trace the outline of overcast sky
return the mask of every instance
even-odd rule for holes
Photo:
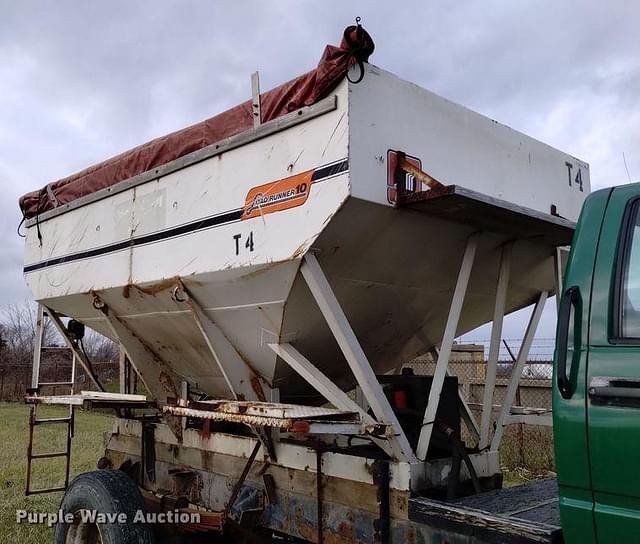
[[[317,2],[177,1],[0,1],[0,306],[30,297],[22,281],[22,241],[15,233],[20,217],[16,201],[20,195],[147,140],[208,117],[250,97],[250,74],[259,68],[264,90],[314,67],[326,43],[338,44],[344,27],[359,15],[377,44],[372,62],[424,87],[500,121],[589,162],[593,188],[628,182],[622,155],[624,151],[632,180],[640,180],[640,55],[640,4],[626,1],[588,2],[526,1]],[[522,317],[509,320],[504,336],[521,338]],[[549,306],[540,335],[553,336],[553,303]]]

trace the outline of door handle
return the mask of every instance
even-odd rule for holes
[[[571,310],[574,309],[574,333],[577,329],[576,325],[581,317],[580,313],[578,309],[580,298],[579,286],[572,286],[565,290],[560,301],[560,311],[558,317],[557,352],[556,360],[557,366],[556,371],[557,381],[557,385],[562,398],[569,399],[572,395],[570,379],[567,373],[567,360],[569,329],[571,314]],[[574,345],[576,339],[574,334]]]
[[[621,377],[605,377],[597,376],[592,378],[588,391],[589,397],[593,404],[640,408],[640,379]]]

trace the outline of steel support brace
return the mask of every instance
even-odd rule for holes
[[[47,313],[59,334],[63,337],[68,347],[79,362],[87,375],[100,391],[105,391],[94,372],[91,363],[85,355],[83,351],[79,348],[78,343],[73,341],[68,335],[66,328],[55,311],[45,307],[44,311]],[[33,356],[38,357],[38,364],[39,366],[39,352]],[[44,320],[41,325],[44,327]],[[39,306],[43,309],[43,304]],[[39,318],[41,317],[39,313]]]
[[[478,443],[480,438],[480,429],[471,409],[462,392],[458,388],[458,401],[461,412],[461,417],[474,440]],[[434,347],[431,351],[432,356],[437,362],[439,350]],[[446,376],[450,376],[451,374],[450,370],[447,367]]]
[[[186,298],[185,302],[210,352],[218,366],[232,394],[235,399],[254,400],[265,401],[269,398],[263,386],[263,382],[242,357],[221,329],[207,315],[201,306],[185,288],[181,286],[182,294],[175,293],[178,298]]]
[[[284,343],[282,344],[269,344],[270,348],[296,372],[337,409],[359,413],[365,422],[373,423],[373,418],[367,413],[343,391],[297,350],[290,344]]]
[[[119,345],[119,391],[121,394],[125,394],[129,393],[129,378],[128,374],[129,374],[127,366],[128,364],[127,357],[122,345]]]
[[[470,408],[461,391],[458,389],[458,396],[459,406],[462,411],[461,413],[461,417],[473,439],[479,442],[480,435],[479,427],[477,422]],[[451,372],[447,371],[447,376],[449,376]]]
[[[368,401],[375,416],[382,423],[391,425],[394,430],[395,436],[389,440],[395,458],[400,461],[415,462],[416,459],[407,438],[398,421],[367,358],[358,341],[334,293],[317,260],[313,254],[307,253],[304,257],[301,267],[302,274],[318,306],[342,351],[356,380]]]
[[[324,544],[324,522],[323,501],[324,503],[323,495],[322,466],[322,444],[318,442],[316,449],[316,489],[317,511],[317,544]]]
[[[479,447],[481,451],[487,448],[489,444],[489,437],[497,370],[497,366],[502,336],[503,321],[506,305],[506,299],[509,281],[513,243],[507,243],[502,249],[492,326],[489,353],[486,369],[482,414],[481,418]]]
[[[353,400],[297,350],[291,345],[287,343],[281,344],[269,344],[270,348],[296,372],[337,409],[359,413],[363,423],[375,423],[375,421],[360,405]],[[393,454],[387,441],[373,438],[372,441],[388,454]]]
[[[559,312],[560,300],[563,290],[564,269],[569,251],[567,247],[556,247],[554,255],[554,272],[556,285],[555,287],[556,303],[557,309]]]
[[[270,390],[265,391],[265,383],[241,355],[229,339],[213,320],[209,318],[202,307],[181,282],[178,282],[172,292],[172,298],[180,304],[186,304],[192,317],[223,377],[232,396],[236,399],[266,401],[270,396]],[[270,429],[255,426],[254,431],[272,459],[277,460],[275,445],[277,437]]]
[[[548,291],[542,291],[536,303],[527,326],[526,332],[516,359],[507,389],[504,398],[496,425],[496,430],[491,443],[491,450],[497,451],[500,445],[504,430],[510,416],[513,403],[518,385],[521,378],[523,369],[528,357],[531,345],[537,329],[548,295]]]
[[[32,371],[32,382],[31,386],[34,390],[38,388],[41,360],[42,343],[44,334],[45,323],[44,322],[44,307],[42,304],[38,304],[38,309],[36,325],[36,330],[34,344]]]
[[[161,402],[165,402],[169,398],[177,399],[179,397],[181,378],[175,374],[169,365],[164,361],[145,343],[135,334],[128,327],[124,322],[114,315],[108,306],[98,295],[93,294],[93,304],[103,315],[109,326],[114,337],[118,339],[124,350],[129,361],[133,365],[150,395]]]
[[[257,441],[247,461],[239,478],[236,482],[232,490],[231,495],[223,511],[224,519],[228,518],[242,487],[259,451],[261,446],[261,442]]]
[[[374,542],[377,544],[389,544],[391,537],[391,523],[390,500],[390,482],[389,465],[387,461],[382,460],[378,460],[373,463],[373,477],[374,483],[377,487],[377,496],[379,512],[379,518],[374,521]]]
[[[445,328],[426,408],[423,419],[423,425],[421,430],[416,453],[419,460],[425,460],[434,426],[435,418],[447,370],[453,344],[458,326],[460,316],[477,249],[479,233],[475,233],[468,238],[455,288],[449,313]]]

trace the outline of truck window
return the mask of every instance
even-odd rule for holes
[[[618,301],[618,336],[625,338],[632,338],[640,340],[640,213],[640,201],[636,200],[631,206],[625,231],[622,238],[622,272],[620,276],[621,284],[617,291]]]

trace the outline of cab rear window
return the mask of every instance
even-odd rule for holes
[[[622,232],[620,260],[618,260],[619,272],[617,276],[616,304],[617,314],[614,318],[616,337],[621,338],[640,340],[640,212],[640,200],[635,200],[627,211]]]

